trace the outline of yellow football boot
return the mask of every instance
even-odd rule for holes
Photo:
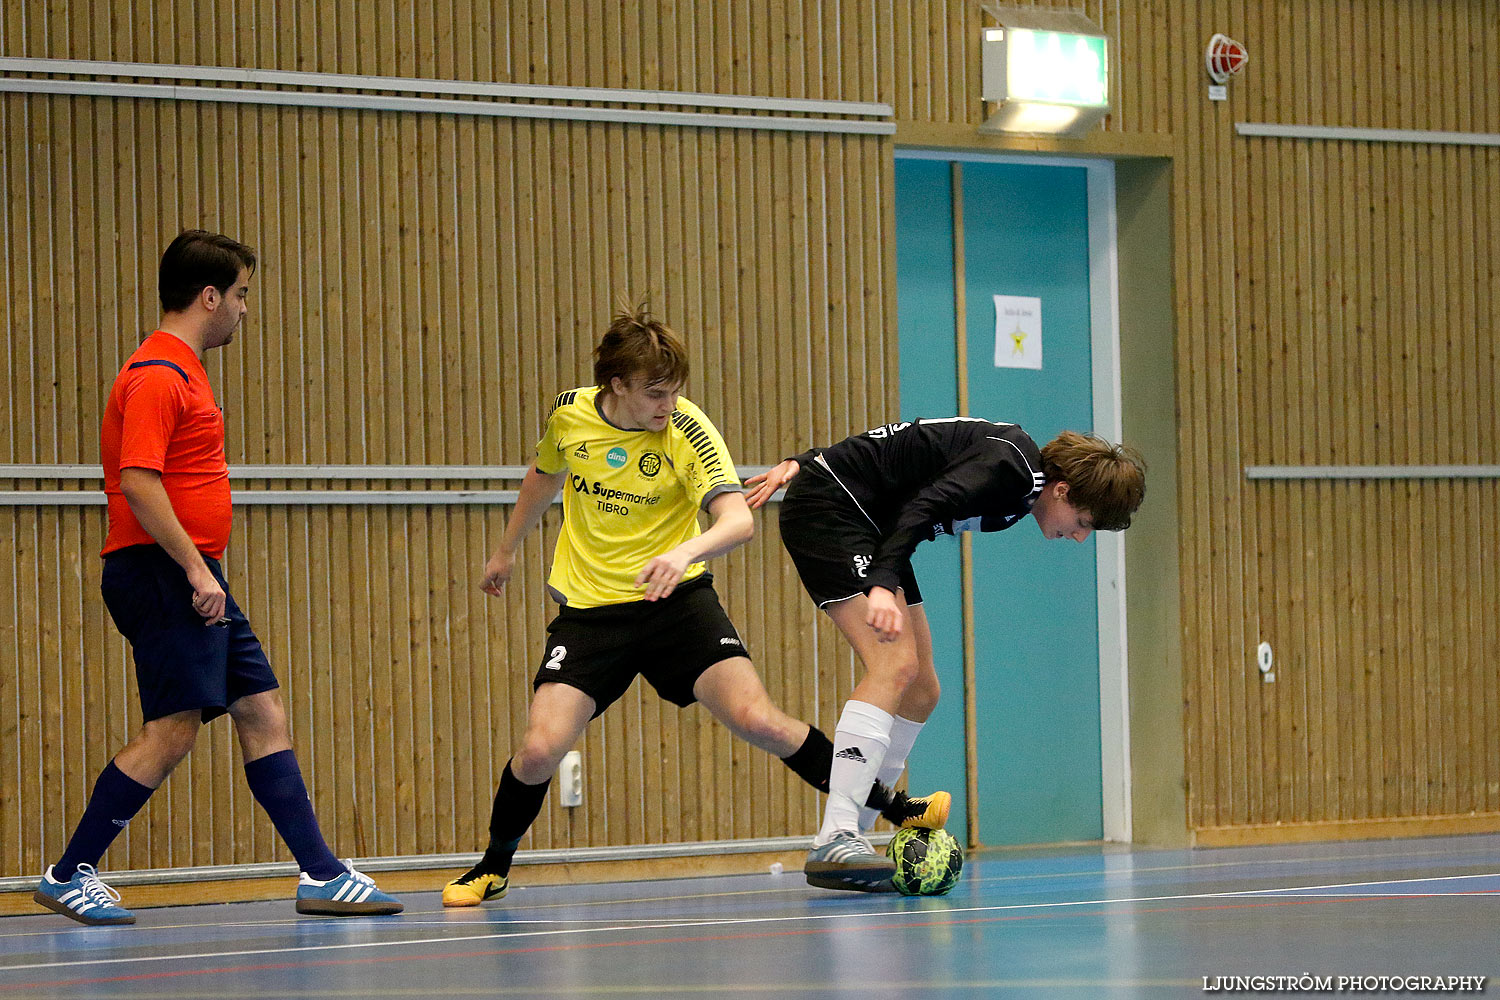
[[[460,907],[477,906],[484,902],[501,898],[506,894],[508,887],[508,876],[482,871],[477,866],[448,884],[443,889],[442,900],[444,907]]]
[[[905,828],[943,829],[950,811],[952,799],[949,792],[938,791],[923,797],[911,798],[904,792],[893,792],[891,804],[882,811],[882,815],[895,825]]]

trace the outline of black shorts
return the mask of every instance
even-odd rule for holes
[[[639,601],[586,609],[563,608],[547,627],[549,635],[544,661],[534,680],[534,688],[549,682],[563,683],[583,691],[594,700],[596,718],[624,694],[639,673],[664,699],[683,707],[694,703],[693,685],[710,666],[728,658],[749,655],[739,635],[723,609],[712,585],[712,576],[707,572],[676,589],[668,598],[653,602]]]
[[[865,574],[882,539],[880,531],[830,473],[820,465],[811,462],[791,480],[779,510],[779,526],[783,542],[809,595],[819,608],[867,593],[871,585]],[[909,559],[898,568],[899,586],[908,607],[922,604],[922,597]]]
[[[210,625],[192,608],[193,591],[182,568],[158,545],[135,545],[105,556],[101,584],[104,601],[118,629],[132,646],[144,721],[187,710],[198,709],[204,722],[221,715],[236,699],[279,687],[258,639],[230,593],[217,560],[204,556],[207,567],[226,592],[226,625]]]

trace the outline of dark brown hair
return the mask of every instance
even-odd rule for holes
[[[1067,503],[1091,515],[1094,529],[1116,531],[1129,527],[1133,513],[1138,509],[1144,498],[1146,463],[1138,451],[1125,445],[1113,445],[1097,435],[1065,431],[1041,449],[1044,475],[1048,482],[1061,481],[1069,485]]]
[[[618,313],[593,353],[595,382],[602,390],[611,391],[611,380],[617,376],[628,383],[635,376],[643,377],[645,385],[667,384],[679,387],[686,382],[689,370],[686,348],[674,332],[659,320],[651,316],[645,302],[632,306],[622,302]]]
[[[169,245],[163,254],[159,268],[159,297],[164,312],[179,312],[187,308],[205,287],[212,286],[227,295],[243,267],[253,273],[256,267],[256,254],[251,248],[226,236],[201,230],[187,230],[178,235]]]

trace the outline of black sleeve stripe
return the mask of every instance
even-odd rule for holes
[[[553,412],[562,407],[571,404],[575,400],[578,390],[574,389],[563,392],[557,395],[552,408],[548,413],[549,419]]]
[[[684,434],[703,462],[705,475],[711,478],[716,475],[724,476],[720,455],[711,438],[696,419],[679,410],[672,413],[672,421]]]
[[[188,375],[179,365],[167,360],[143,360],[132,363],[128,366],[129,370],[152,366],[160,366],[170,368],[179,374],[187,385],[191,385],[191,381]]]

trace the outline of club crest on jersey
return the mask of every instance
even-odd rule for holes
[[[856,555],[852,557],[856,574],[859,578],[863,579],[867,577],[867,571],[872,562],[872,556]]]
[[[626,450],[621,447],[614,447],[609,450],[606,456],[606,463],[612,468],[617,469],[621,468],[626,464],[628,457]]]
[[[643,475],[649,478],[655,477],[660,471],[662,463],[661,456],[654,452],[646,451],[640,458],[638,462],[638,468]]]
[[[587,442],[582,442],[573,453],[575,457],[581,460],[588,460],[590,456],[587,447]]]

